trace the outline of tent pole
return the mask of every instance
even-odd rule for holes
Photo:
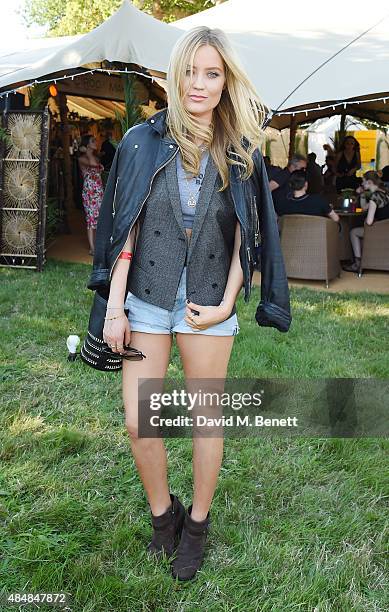
[[[343,134],[344,134],[345,129],[346,117],[346,112],[343,110],[341,114],[340,123],[340,133]]]
[[[290,162],[290,160],[294,154],[295,150],[295,139],[298,125],[295,117],[291,116],[290,124],[289,128],[290,130],[290,134],[289,151],[288,158]]]
[[[68,214],[73,204],[72,166],[70,154],[70,138],[68,118],[68,111],[66,94],[59,92],[58,95],[58,99],[61,123],[61,130],[63,154],[64,170],[65,202],[64,200],[64,212],[62,222],[62,231],[66,233],[70,233],[68,222]]]

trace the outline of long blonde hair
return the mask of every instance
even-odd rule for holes
[[[229,174],[228,165],[236,164],[243,170],[242,179],[247,179],[253,172],[252,153],[260,145],[262,138],[261,126],[265,113],[264,107],[248,77],[241,65],[225,33],[218,28],[212,29],[205,26],[198,26],[185,33],[176,43],[171,53],[167,76],[168,107],[166,121],[168,132],[179,146],[183,160],[183,166],[186,171],[195,175],[199,174],[201,154],[198,147],[190,137],[196,135],[208,147],[222,179],[221,192],[229,185]],[[225,86],[218,105],[214,108],[212,122],[209,128],[200,125],[194,116],[185,109],[183,100],[185,95],[183,84],[188,64],[193,76],[193,63],[195,54],[202,45],[211,45],[218,51],[223,61],[225,73]],[[242,142],[243,138],[247,139],[246,148]],[[227,157],[227,153],[233,154],[234,158]]]

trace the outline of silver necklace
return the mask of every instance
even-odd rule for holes
[[[196,195],[198,196],[199,193],[201,188],[201,183],[200,186],[197,192],[192,194],[190,190],[189,193],[189,197],[187,201],[187,206],[191,208],[195,208],[197,204],[197,200]],[[203,145],[199,145],[199,150],[203,153],[207,150],[207,146]],[[197,177],[192,177],[185,173],[185,177],[187,181],[188,186],[189,185],[189,181],[191,178],[195,178]]]

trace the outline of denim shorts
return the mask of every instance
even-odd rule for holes
[[[130,292],[128,292],[124,307],[129,310],[128,318],[131,330],[149,333],[164,334],[171,334],[176,332],[190,334],[199,334],[217,336],[233,336],[239,333],[239,327],[236,313],[229,318],[222,322],[211,326],[204,330],[196,330],[189,326],[184,319],[186,306],[186,265],[182,273],[177,291],[173,310],[167,310],[144,301],[140,299]]]

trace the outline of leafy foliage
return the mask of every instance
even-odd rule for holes
[[[121,124],[122,136],[126,133],[129,128],[143,120],[143,114],[136,97],[134,88],[136,81],[133,75],[123,75],[125,102],[125,112],[122,116],[117,110],[115,113],[117,121]]]
[[[48,34],[52,36],[73,35],[85,33],[98,26],[116,11],[122,3],[123,0],[25,0],[23,15],[27,25],[37,24],[48,28]],[[161,20],[169,22],[198,12],[210,8],[216,4],[220,4],[222,0],[133,0],[135,6]]]
[[[43,110],[47,103],[49,95],[49,83],[38,83],[33,86],[29,88],[30,110]]]

